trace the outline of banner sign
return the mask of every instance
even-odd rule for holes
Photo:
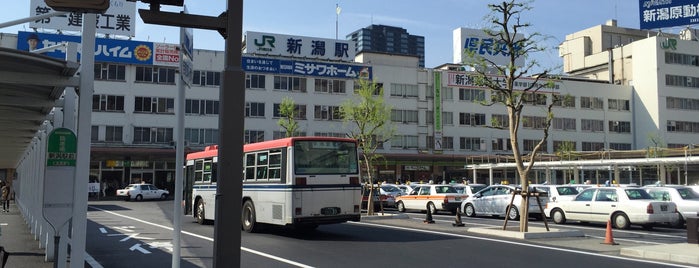
[[[64,128],[57,128],[51,132],[48,138],[47,153],[47,166],[70,166],[75,167],[77,158],[77,139],[75,134],[70,129]]]
[[[256,72],[278,74],[298,75],[335,78],[350,79],[355,79],[359,78],[372,80],[372,67],[356,65],[321,62],[313,62],[293,60],[285,60],[266,58],[247,57],[242,56],[242,67],[245,72]]]
[[[690,25],[699,23],[699,3],[695,0],[639,0],[640,22],[640,29],[656,29]]]
[[[458,28],[453,31],[453,64],[464,64],[469,65],[474,63],[477,58],[470,58],[469,53],[473,53],[476,57],[480,57],[491,61],[497,65],[506,66],[511,62],[509,57],[512,52],[507,50],[503,43],[488,35],[483,30],[464,28]],[[524,57],[522,56],[515,60],[515,65],[520,66],[524,66]],[[522,39],[524,35],[518,34],[515,39]]]
[[[475,74],[471,74],[464,72],[448,72],[446,80],[446,86],[450,87],[471,88],[480,88],[485,89],[485,86],[480,86],[476,85],[475,80]],[[538,92],[545,93],[560,93],[561,82],[555,82],[551,85],[547,85],[549,82],[549,80],[544,79],[538,81],[539,84],[544,85]],[[520,78],[514,82],[514,90],[522,90],[530,86],[534,81],[534,79]],[[504,87],[504,77],[500,76],[493,76],[489,78],[497,82],[498,80]]]
[[[132,37],[135,36],[137,19],[136,15],[136,2],[131,2],[127,0],[110,0],[110,6],[104,14],[97,14],[96,29],[96,33],[126,36]],[[54,29],[54,30],[82,32],[82,14],[74,12],[60,16],[52,17],[30,22],[29,27],[34,28]],[[30,12],[29,16],[34,16],[46,14],[55,11],[46,4],[44,0],[30,0]]]
[[[295,36],[279,34],[255,32],[247,31],[246,36],[245,53],[291,57],[332,60],[347,61],[354,61],[356,52],[354,42],[347,40],[328,39],[302,36]]]

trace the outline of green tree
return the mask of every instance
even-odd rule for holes
[[[555,153],[560,159],[564,159],[568,161],[572,160],[576,157],[575,152],[576,148],[575,147],[575,143],[571,141],[563,141],[557,149]],[[564,176],[565,182],[567,182],[571,179],[569,175],[571,175],[568,173],[572,170],[572,166],[568,168],[570,169],[564,170],[565,175]]]
[[[495,41],[492,47],[493,55],[501,54],[509,56],[508,63],[504,65],[500,65],[473,52],[465,51],[467,55],[464,64],[472,66],[475,72],[474,79],[475,84],[490,89],[492,96],[489,101],[484,101],[485,105],[501,104],[505,106],[508,116],[507,130],[509,130],[510,140],[517,171],[522,183],[523,194],[527,194],[529,183],[528,177],[537,156],[543,147],[549,135],[549,130],[553,117],[552,106],[561,99],[558,96],[550,93],[552,99],[547,105],[541,106],[546,114],[544,122],[536,127],[543,130],[543,134],[529,154],[528,165],[524,165],[525,156],[522,152],[519,142],[519,129],[521,125],[524,108],[543,95],[539,90],[543,88],[553,88],[553,81],[546,77],[551,70],[535,71],[541,65],[535,60],[530,59],[524,64],[518,65],[519,61],[524,61],[527,55],[545,50],[545,48],[539,45],[544,37],[540,34],[534,33],[527,35],[523,34],[530,24],[521,22],[522,13],[531,10],[530,1],[521,2],[513,0],[508,0],[497,4],[487,4],[492,13],[486,16],[485,21],[492,25],[482,30]],[[522,198],[520,216],[520,232],[528,232],[528,198]],[[526,76],[531,80],[515,89],[515,81]]]
[[[363,181],[370,186],[369,197],[373,197],[374,187],[374,173],[373,168],[375,163],[383,157],[375,152],[383,142],[391,138],[395,131],[390,121],[390,116],[392,107],[385,103],[383,96],[383,88],[378,85],[374,82],[359,79],[354,82],[359,84],[355,93],[354,98],[349,98],[342,103],[339,110],[345,124],[349,126],[348,137],[358,140],[358,146],[361,152],[361,160],[364,171]],[[368,216],[374,214],[373,207],[373,198],[368,198],[367,211]]]
[[[285,132],[287,137],[292,137],[297,135],[299,126],[296,118],[298,114],[298,110],[295,103],[293,99],[289,97],[284,97],[280,105],[279,112],[282,118],[279,119],[277,123]]]

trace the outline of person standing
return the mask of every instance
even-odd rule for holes
[[[0,182],[1,186],[1,200],[2,204],[3,212],[9,212],[9,196],[10,192],[9,185],[8,185],[4,182]]]

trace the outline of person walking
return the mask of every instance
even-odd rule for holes
[[[1,186],[1,199],[3,212],[9,212],[9,199],[10,191],[9,186],[8,184],[4,182],[0,182]]]

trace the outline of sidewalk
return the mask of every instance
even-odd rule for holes
[[[45,249],[39,249],[39,240],[34,240],[34,235],[30,234],[30,229],[25,222],[13,200],[10,204],[10,212],[0,212],[0,246],[3,246],[9,255],[5,268],[49,268],[53,267],[53,262],[49,262],[45,261]]]

